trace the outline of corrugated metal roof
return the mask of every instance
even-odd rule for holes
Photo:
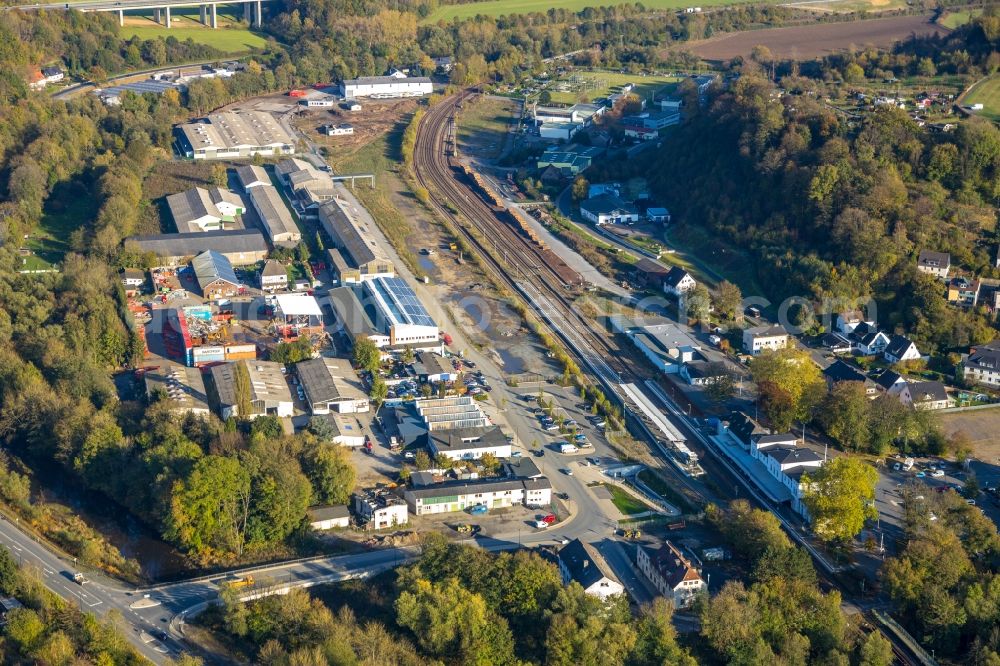
[[[297,238],[301,235],[299,230],[292,217],[290,212],[275,187],[268,185],[263,185],[249,189],[248,195],[264,226],[272,240],[279,236],[289,234]]]
[[[213,250],[208,250],[194,257],[191,263],[199,285],[203,286],[217,280],[222,280],[238,286],[240,283],[230,262],[223,254]]]
[[[218,230],[220,231],[153,235],[131,237],[126,241],[136,244],[140,250],[152,252],[159,257],[182,257],[195,255],[207,249],[226,254],[233,253],[258,253],[267,251],[267,244],[261,232],[254,230],[244,230],[232,231]]]

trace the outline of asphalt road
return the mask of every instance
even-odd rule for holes
[[[0,545],[8,548],[21,566],[30,566],[36,568],[44,585],[51,591],[87,612],[103,617],[113,610],[119,613],[124,623],[124,635],[142,655],[154,663],[160,664],[183,651],[183,623],[186,616],[201,609],[218,598],[218,584],[231,574],[221,574],[147,588],[130,588],[102,576],[87,573],[90,582],[80,585],[71,579],[78,569],[72,560],[56,553],[33,539],[15,523],[3,518],[0,522]],[[278,586],[300,587],[365,576],[399,565],[418,553],[416,548],[399,548],[260,567],[241,571],[240,575],[253,573],[256,589]],[[503,542],[484,544],[495,549],[517,547]],[[153,632],[165,632],[168,638],[162,642],[154,638]]]

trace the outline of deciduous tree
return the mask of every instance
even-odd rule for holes
[[[810,514],[815,534],[825,541],[847,541],[859,533],[867,520],[874,520],[879,514],[874,505],[875,489],[878,479],[878,473],[875,468],[860,459],[849,456],[842,456],[829,461],[813,473],[805,473],[800,481],[804,489],[803,500]]]

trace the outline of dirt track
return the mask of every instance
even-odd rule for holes
[[[775,56],[800,60],[808,60],[851,48],[860,48],[872,46],[885,48],[912,35],[943,34],[949,32],[947,28],[931,23],[928,16],[905,16],[883,19],[757,30],[726,34],[689,44],[687,49],[705,60],[728,60],[738,56],[749,56],[754,45],[766,45]]]

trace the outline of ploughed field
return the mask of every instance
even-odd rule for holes
[[[931,22],[930,16],[903,16],[881,19],[755,30],[723,34],[709,39],[685,44],[688,50],[705,60],[725,61],[738,56],[748,57],[755,45],[765,45],[776,57],[806,60],[845,50],[851,47],[860,48],[871,46],[885,48],[912,35],[947,34],[948,29]]]

